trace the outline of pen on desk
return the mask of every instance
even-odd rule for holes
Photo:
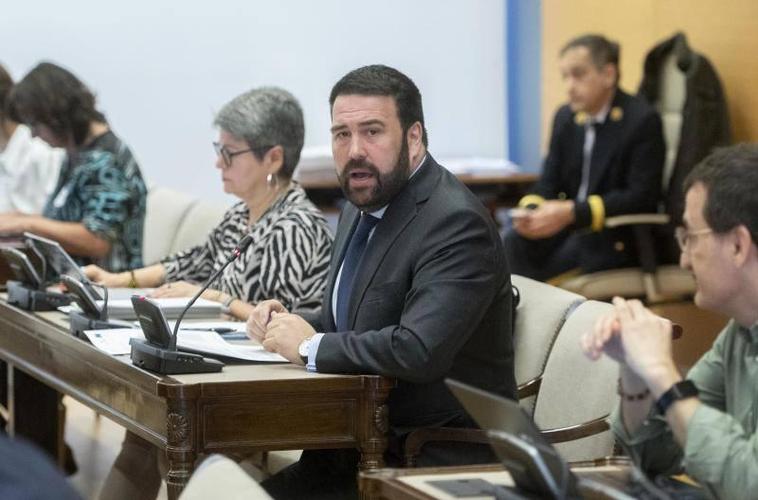
[[[210,328],[196,327],[182,327],[181,330],[198,331],[212,331],[219,334],[226,334],[233,333],[239,331],[234,328],[226,327],[214,327]]]

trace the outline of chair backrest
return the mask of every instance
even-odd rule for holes
[[[618,365],[606,357],[594,362],[587,359],[581,351],[580,340],[582,334],[592,328],[597,316],[612,310],[612,304],[590,300],[583,303],[570,313],[556,339],[545,366],[541,387],[536,400],[534,414],[535,423],[542,430],[561,428],[586,423],[609,414],[618,401],[617,391]],[[595,459],[612,454],[614,439],[609,430],[599,434],[554,445],[568,461]]]
[[[171,245],[179,228],[194,200],[189,195],[165,188],[159,187],[154,187],[147,193],[146,211],[143,241],[143,264],[148,265],[153,264],[170,253]]]
[[[686,97],[686,75],[677,65],[677,54],[672,51],[665,59],[661,70],[659,85],[659,98],[654,104],[662,119],[664,137],[666,145],[666,156],[663,174],[663,192],[667,191],[668,186],[678,153],[683,119],[683,113]]]
[[[223,205],[210,203],[202,201],[196,201],[188,210],[182,222],[178,228],[170,249],[169,254],[181,251],[204,242],[207,238],[212,229],[216,227],[221,221],[226,209]]]
[[[205,240],[209,233],[220,221],[225,210],[222,205],[199,201],[184,193],[161,187],[155,187],[148,190],[146,212],[143,239],[143,265],[150,265],[156,263],[163,257],[201,243]]]
[[[512,275],[512,284],[519,290],[520,300],[516,313],[514,332],[515,371],[517,384],[522,385],[540,376],[548,360],[548,355],[559,331],[570,312],[585,300],[582,296],[559,288],[518,275]],[[532,415],[534,409],[534,396],[520,400],[521,405]]]

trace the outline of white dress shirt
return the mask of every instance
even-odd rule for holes
[[[48,197],[55,187],[57,182],[61,164],[65,156],[65,150],[51,147],[41,139],[32,137],[31,131],[27,126],[19,124],[10,138],[5,148],[0,154],[0,213],[16,211],[31,214],[41,214]]]

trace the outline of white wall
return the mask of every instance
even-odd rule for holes
[[[302,103],[306,120],[306,147],[326,145],[329,141],[328,91],[338,78],[355,67],[380,62],[400,69],[415,81],[423,95],[431,152],[439,157],[470,155],[507,158],[504,79],[504,0],[392,0],[369,2],[358,0],[250,0],[184,1],[132,0],[128,2],[50,1],[6,2],[0,13],[0,59],[17,79],[41,60],[50,60],[71,69],[98,94],[99,103],[115,130],[132,148],[148,181],[211,198],[223,199],[210,142],[217,135],[212,126],[213,113],[241,91],[268,83],[289,89]]]

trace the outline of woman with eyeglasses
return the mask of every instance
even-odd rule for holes
[[[292,178],[304,141],[304,122],[301,107],[289,92],[275,87],[262,87],[242,94],[225,105],[214,119],[219,131],[218,141],[214,144],[217,154],[216,164],[225,191],[241,199],[231,207],[203,244],[165,258],[161,263],[124,273],[109,273],[90,265],[84,270],[90,278],[110,286],[159,287],[153,295],[161,297],[194,295],[205,280],[225,263],[243,236],[251,233],[254,243],[222,273],[215,286],[204,293],[205,298],[221,302],[230,314],[245,320],[256,302],[273,296],[294,308],[303,311],[314,311],[320,304],[328,269],[332,237],[326,221],[318,209],[308,200],[304,191]],[[127,432],[121,450],[101,490],[100,499],[155,499],[160,487],[159,458],[166,458],[155,446],[131,432]]]
[[[94,265],[84,268],[88,278],[111,287],[158,287],[152,294],[156,297],[193,296],[207,279],[228,260],[237,244],[247,233],[253,236],[253,244],[226,269],[212,287],[203,294],[204,298],[222,303],[225,312],[244,320],[258,301],[274,296],[292,308],[308,311],[316,309],[320,304],[328,268],[332,237],[326,221],[318,209],[308,200],[304,191],[292,178],[304,141],[304,121],[300,105],[288,91],[273,87],[261,87],[242,94],[225,105],[214,119],[219,131],[218,141],[214,143],[217,156],[216,164],[225,191],[241,199],[226,212],[221,222],[208,236],[205,243],[167,257],[157,264],[120,273],[109,273]]]
[[[0,214],[0,232],[15,234],[30,232],[57,241],[82,264],[93,263],[114,271],[142,266],[142,242],[146,200],[146,188],[138,165],[128,147],[114,134],[104,116],[97,108],[94,94],[70,71],[51,63],[40,63],[11,89],[8,100],[9,114],[14,121],[28,125],[33,134],[54,147],[64,148],[66,154],[56,186],[48,199],[41,215],[13,213]]]

